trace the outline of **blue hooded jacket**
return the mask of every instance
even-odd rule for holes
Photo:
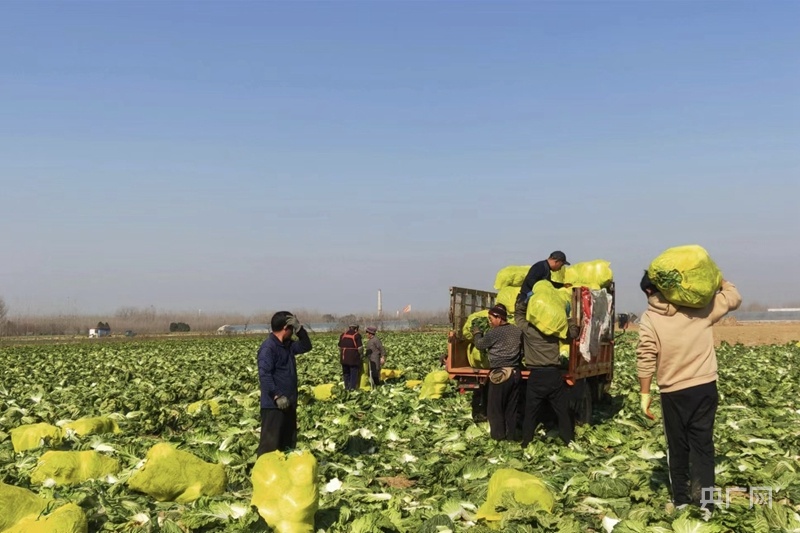
[[[310,338],[303,327],[297,333],[298,340],[293,342],[289,338],[282,344],[272,332],[259,348],[257,357],[261,395],[261,408],[278,409],[274,399],[278,396],[285,396],[293,405],[297,406],[298,384],[295,355],[309,352],[312,348]]]

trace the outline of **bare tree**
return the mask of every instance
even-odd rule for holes
[[[3,298],[0,296],[0,333],[4,333],[6,320],[8,311],[8,309]]]

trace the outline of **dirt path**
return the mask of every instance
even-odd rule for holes
[[[739,323],[731,322],[714,326],[714,334],[717,345],[724,341],[730,344],[741,343],[745,345],[781,344],[800,341],[800,322],[774,323]],[[633,326],[627,331],[635,331],[637,327]]]

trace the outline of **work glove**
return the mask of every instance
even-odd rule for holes
[[[640,393],[640,403],[642,411],[650,420],[655,420],[654,414],[650,411],[650,407],[652,399],[650,393]]]
[[[275,400],[276,405],[279,409],[283,410],[287,409],[290,405],[290,401],[284,396],[278,396]]]
[[[568,327],[568,338],[571,339],[576,339],[580,337],[580,327],[577,325],[573,324]]]
[[[472,330],[472,333],[473,337],[482,336],[483,334],[483,333],[480,328],[476,328]]]
[[[289,326],[293,327],[294,332],[297,333],[302,326],[299,322],[296,316],[291,316],[289,317],[288,317],[286,322],[286,326]]]

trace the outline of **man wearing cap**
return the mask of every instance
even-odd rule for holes
[[[274,314],[271,320],[271,333],[258,349],[257,358],[261,397],[260,402],[261,430],[257,456],[276,450],[286,451],[296,446],[298,382],[295,356],[308,352],[313,348],[308,334],[294,315],[287,311],[281,311]],[[293,342],[292,337],[293,332],[299,340]]]
[[[340,335],[338,346],[340,350],[340,360],[342,367],[344,385],[346,390],[356,390],[359,386],[359,373],[361,365],[361,358],[364,348],[358,324],[352,324],[348,327],[347,331]]]
[[[366,329],[368,340],[367,340],[365,353],[369,360],[370,378],[372,385],[376,386],[380,384],[380,373],[382,365],[385,363],[386,355],[385,349],[380,339],[376,336],[377,332],[377,327],[371,326]]]
[[[484,336],[479,327],[473,330],[473,343],[476,349],[487,351],[490,368],[489,379],[487,384],[488,394],[487,416],[489,422],[491,438],[495,440],[514,440],[516,436],[520,387],[521,382],[520,359],[522,344],[522,331],[508,321],[507,308],[502,304],[498,304],[489,309],[488,317],[491,328]]]
[[[546,279],[552,283],[557,289],[565,286],[569,287],[570,285],[551,281],[551,272],[558,271],[564,266],[570,264],[567,260],[565,253],[561,251],[553,251],[547,259],[540,261],[532,265],[525,278],[517,299],[526,303],[531,295],[532,289],[536,282]]]

